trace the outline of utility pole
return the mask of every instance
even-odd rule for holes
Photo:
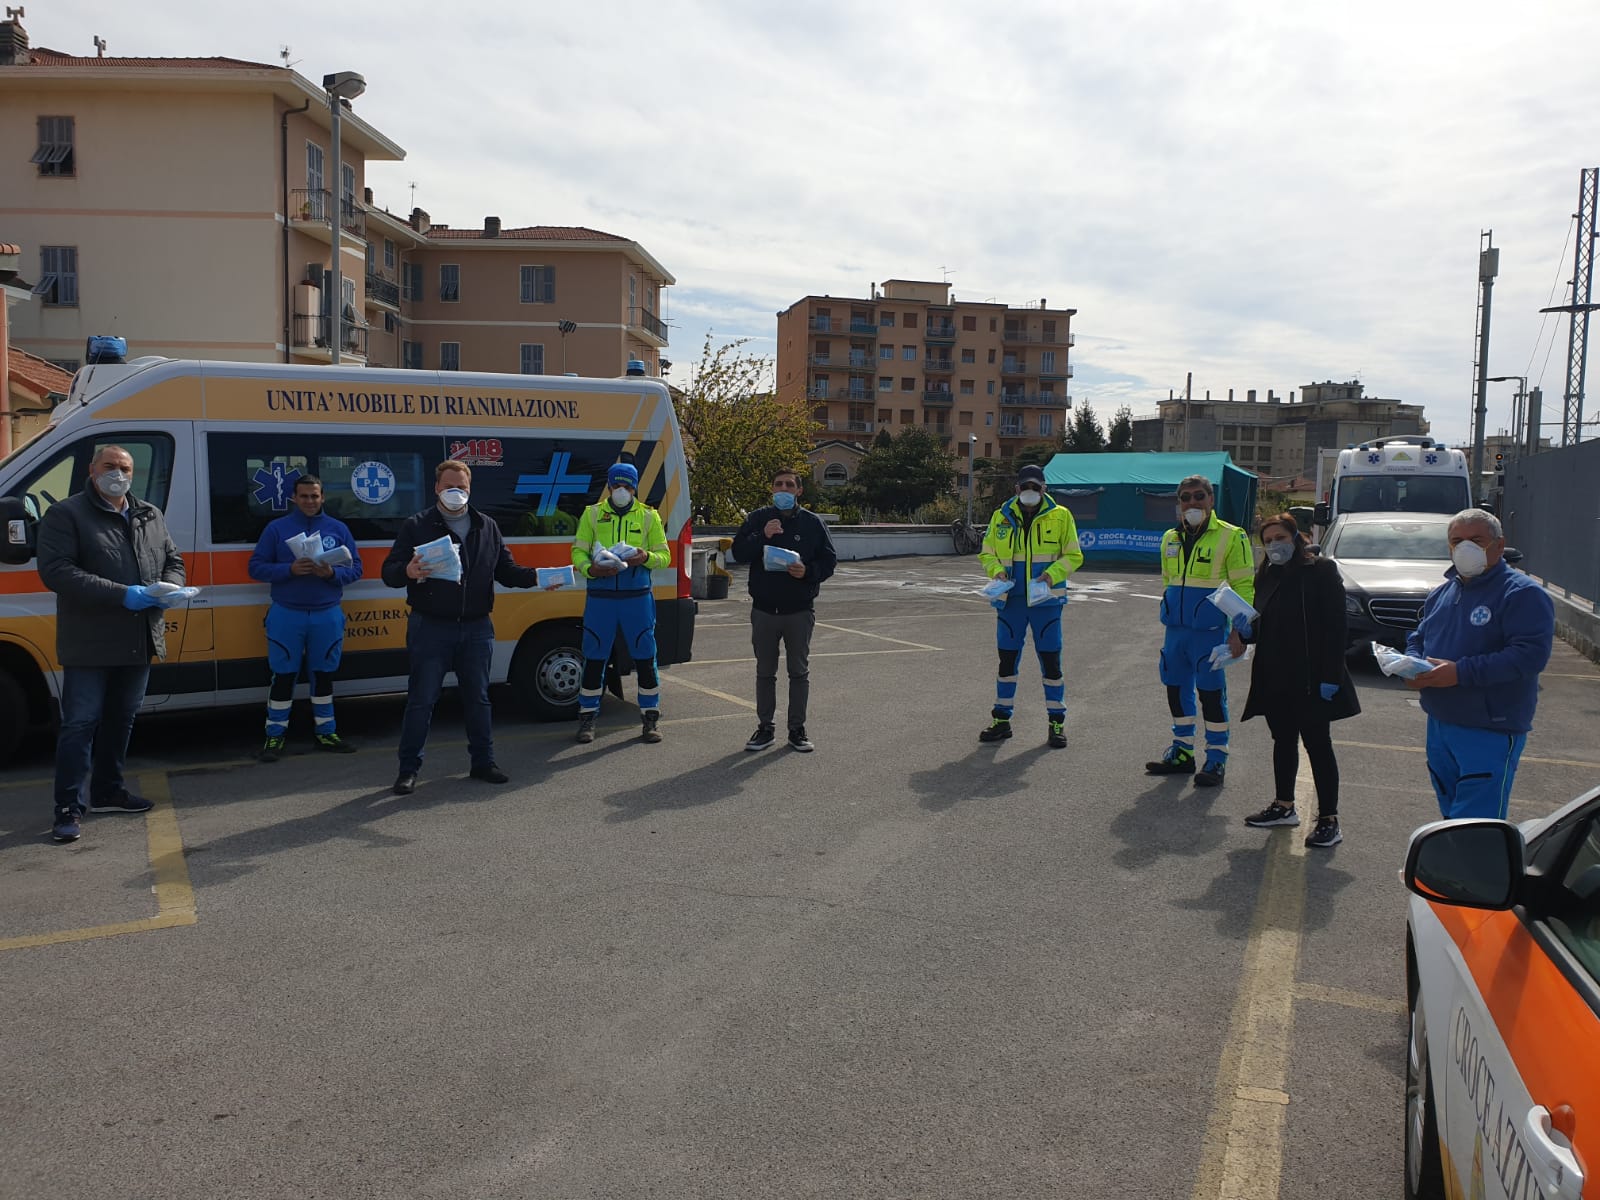
[[[1492,229],[1480,235],[1478,330],[1477,356],[1475,365],[1476,385],[1476,402],[1473,426],[1472,495],[1475,500],[1482,486],[1482,478],[1487,408],[1487,371],[1493,284],[1498,271],[1498,250],[1492,246]]]
[[[1597,194],[1600,190],[1600,168],[1586,168],[1581,173],[1578,211],[1574,215],[1578,225],[1575,241],[1573,277],[1571,281],[1571,303],[1544,309],[1540,312],[1564,312],[1570,314],[1567,378],[1562,428],[1562,447],[1581,441],[1586,362],[1586,345],[1590,314],[1600,307],[1591,302],[1594,249],[1597,237],[1596,226]]]
[[[1189,452],[1191,443],[1190,430],[1190,421],[1191,417],[1190,404],[1192,396],[1192,371],[1186,374],[1183,426],[1184,435],[1183,448],[1185,453]]]

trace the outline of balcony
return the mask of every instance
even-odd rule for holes
[[[826,422],[826,427],[829,432],[844,433],[873,433],[876,428],[875,422],[864,420],[835,420],[831,419]]]
[[[1002,406],[1019,406],[1065,408],[1070,407],[1070,396],[1064,393],[1048,392],[1032,392],[1017,390],[1009,390],[1000,392],[999,400]]]
[[[945,373],[952,372],[956,364],[949,358],[933,358],[924,360],[923,368],[924,373]]]
[[[293,319],[293,339],[295,352],[311,356],[331,358],[329,339],[333,318],[327,314],[316,315],[296,312]],[[343,353],[362,358],[366,358],[368,327],[347,319],[341,322],[343,339],[341,349]]]
[[[924,340],[928,342],[940,342],[944,343],[955,342],[957,335],[957,331],[954,323],[947,323],[935,324],[930,322],[924,332]]]
[[[326,189],[291,189],[287,222],[290,227],[330,245],[333,241],[331,222],[333,199]],[[341,231],[360,246],[365,244],[366,210],[350,199],[342,202]]]
[[[668,345],[668,326],[653,313],[642,308],[630,308],[630,325],[655,339],[663,346]]]
[[[1002,362],[1001,371],[1002,375],[1024,375],[1029,373],[1028,366],[1025,361],[1007,357]]]
[[[813,369],[862,373],[872,372],[875,360],[869,356],[852,354],[844,358],[814,355],[808,357],[808,363]]]
[[[876,403],[879,397],[871,388],[837,390],[830,388],[821,388],[813,387],[804,392],[807,399],[826,402],[850,402],[860,404]]]
[[[924,407],[952,407],[956,395],[947,389],[929,389],[922,392],[922,403]]]
[[[926,433],[937,438],[948,441],[951,435],[951,427],[946,423],[934,423],[932,424],[924,424],[923,428]]]
[[[341,226],[343,230],[365,240],[366,232],[366,209],[350,199],[345,199],[341,205]]]
[[[1041,366],[1038,372],[1040,378],[1045,380],[1062,381],[1073,378],[1073,370],[1071,364],[1065,364],[1058,368],[1054,367],[1047,369]]]
[[[842,322],[836,324],[831,317],[810,317],[808,321],[808,330],[812,333],[828,334],[833,333],[843,333],[847,330]]]
[[[1025,427],[1020,423],[1008,423],[1002,422],[998,429],[998,438],[1020,438],[1029,436]]]
[[[878,333],[878,327],[875,321],[869,317],[858,317],[852,316],[849,325],[848,331],[851,337],[861,337],[876,340]]]
[[[315,223],[327,225],[331,208],[331,194],[325,189],[303,189],[293,189],[290,193],[289,220],[293,223]]]
[[[400,289],[397,283],[380,275],[368,272],[365,279],[365,295],[367,303],[398,310],[400,305]]]

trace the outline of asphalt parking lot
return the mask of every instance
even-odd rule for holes
[[[1251,831],[1241,819],[1271,798],[1269,738],[1260,720],[1237,726],[1227,785],[1209,793],[1140,770],[1169,740],[1156,667],[1155,576],[1084,572],[1066,614],[1069,749],[1047,750],[1036,663],[1025,656],[1014,740],[979,746],[993,692],[993,621],[974,560],[910,559],[843,565],[819,602],[808,728],[818,751],[747,753],[754,681],[741,579],[729,601],[702,602],[693,661],[663,673],[663,744],[639,744],[636,710],[607,697],[595,745],[573,745],[570,726],[529,726],[504,707],[497,724],[505,788],[470,781],[457,712],[442,705],[417,794],[390,796],[401,703],[393,697],[341,705],[341,728],[363,747],[352,757],[314,755],[299,708],[290,758],[257,765],[258,711],[140,719],[130,771],[158,807],[149,817],[91,816],[77,845],[50,844],[48,746],[0,772],[0,1180],[8,1197],[131,1197],[1377,1197],[1401,1192],[1404,895],[1396,877],[1410,829],[1437,816],[1422,763],[1423,717],[1409,691],[1360,668],[1363,716],[1337,726],[1346,842],[1329,852],[1306,852],[1301,831]],[[1541,815],[1596,784],[1600,669],[1558,642],[1513,802],[1513,818]]]

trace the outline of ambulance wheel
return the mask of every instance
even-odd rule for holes
[[[1405,1195],[1408,1200],[1446,1200],[1435,1105],[1432,1090],[1427,1041],[1420,991],[1419,987],[1412,998],[1406,1068],[1405,1155]]]
[[[578,626],[557,626],[530,634],[517,649],[510,672],[512,686],[521,703],[535,719],[548,721],[576,719],[583,668],[581,644],[582,631]]]
[[[30,712],[26,694],[22,686],[9,671],[0,670],[0,766],[12,760],[30,723]]]

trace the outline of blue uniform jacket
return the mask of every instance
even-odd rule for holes
[[[297,610],[315,611],[340,603],[344,587],[359,580],[362,574],[359,552],[348,527],[324,513],[308,519],[298,509],[269,523],[263,532],[249,561],[248,571],[251,578],[271,584],[271,599],[274,604]],[[324,550],[341,544],[349,548],[353,561],[349,566],[334,567],[331,580],[314,575],[293,576],[290,569],[295,557],[285,540],[309,532],[321,532]]]
[[[1553,603],[1539,582],[1501,562],[1474,580],[1463,580],[1451,566],[1443,583],[1428,594],[1417,629],[1408,636],[1407,653],[1452,661],[1457,665],[1458,685],[1450,688],[1425,688],[1420,691],[1421,706],[1430,716],[1451,724],[1512,734],[1530,731],[1537,701],[1538,675],[1550,658],[1554,633]]]

